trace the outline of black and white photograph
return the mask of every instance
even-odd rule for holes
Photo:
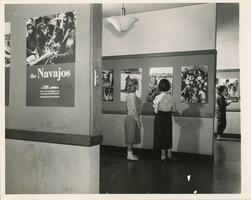
[[[102,85],[103,87],[108,86],[113,86],[114,76],[114,71],[112,70],[103,70],[102,73]]]
[[[239,80],[236,78],[226,78],[224,79],[219,79],[218,81],[218,85],[224,85],[227,89],[227,99],[229,99],[235,102],[239,102],[238,101],[240,98],[240,91]]]
[[[181,102],[192,103],[207,103],[208,101],[208,66],[196,67],[198,66],[182,66],[181,71]]]
[[[5,23],[5,56],[5,89],[5,105],[8,106],[9,104],[9,100],[10,82],[10,75],[11,57],[11,44],[10,46],[11,40],[11,26],[10,22],[6,22],[8,23]]]
[[[4,0],[0,5],[0,19],[2,16],[2,64],[6,74],[1,79],[6,88],[2,90],[3,116],[2,132],[0,141],[1,199],[17,200],[32,199],[36,200],[51,199],[107,199],[111,200],[162,199],[182,200],[195,199],[250,199],[251,188],[250,158],[248,147],[250,146],[249,121],[250,87],[251,61],[250,57],[251,47],[246,40],[251,40],[251,33],[244,28],[251,27],[251,21],[248,16],[251,12],[251,3],[237,1],[211,2],[139,2],[74,2],[57,0],[39,2]],[[247,62],[242,60],[244,56],[248,56]]]
[[[10,23],[5,23],[5,65],[6,69],[8,67],[10,67],[11,57],[11,50],[10,41],[11,39],[10,26],[11,28]]]
[[[76,21],[76,12],[67,12],[63,13],[59,13],[54,15],[46,16],[42,16],[33,18],[29,18],[26,23],[26,63],[28,66],[39,65],[47,65],[59,63],[71,63],[75,62],[75,58],[76,28],[75,29]]]
[[[112,96],[114,96],[113,92],[113,88],[109,87],[103,87],[102,91],[103,95],[103,101],[113,101],[114,97]]]
[[[125,69],[121,70],[120,83],[120,101],[126,101],[128,95],[127,88],[128,84],[130,80],[135,79],[138,81],[138,90],[136,92],[137,97],[141,98],[142,92],[142,68],[127,68],[129,69]]]
[[[166,79],[170,82],[171,86],[170,90],[168,91],[171,95],[172,93],[172,85],[173,71],[173,67],[158,67],[154,68],[150,68],[149,77],[149,89],[148,93],[149,99],[147,100],[152,101],[153,101],[154,97],[158,94],[158,85],[160,80],[162,79]]]

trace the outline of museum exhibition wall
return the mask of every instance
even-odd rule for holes
[[[173,120],[173,151],[177,152],[190,153],[213,156],[214,99],[215,91],[216,55],[215,47],[216,33],[215,25],[216,19],[216,4],[204,4],[179,8],[133,14],[138,20],[130,30],[124,33],[115,32],[103,19],[103,80],[112,75],[113,80],[109,82],[108,80],[103,82],[103,121],[102,125],[103,131],[103,145],[124,147],[124,123],[126,106],[124,101],[123,92],[126,76],[130,74],[142,81],[138,95],[143,102],[142,115],[142,120],[143,126],[141,130],[142,142],[136,148],[142,148],[151,149],[153,145],[153,122],[154,116],[152,111],[151,102],[148,102],[147,97],[151,91],[154,76],[159,73],[158,77],[164,77],[168,79],[172,79],[172,90],[179,113],[174,115]],[[182,95],[185,86],[182,82],[187,70],[190,73],[197,71],[201,71],[206,77],[206,93],[202,99],[193,100],[189,97]]]
[[[98,4],[93,5],[87,4],[47,4],[19,5],[11,4],[5,6],[5,22],[9,24],[9,33],[10,42],[6,42],[9,46],[11,57],[6,63],[12,65],[5,67],[10,69],[9,87],[9,100],[6,106],[6,190],[6,194],[22,194],[31,193],[35,194],[58,193],[99,193],[99,145],[102,140],[101,131],[101,86],[98,79],[101,75],[102,6]]]

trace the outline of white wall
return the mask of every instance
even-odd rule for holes
[[[103,20],[103,51],[102,56],[125,55],[133,54],[156,53],[164,52],[187,51],[196,50],[215,49],[215,42],[216,38],[215,34],[216,26],[215,27],[216,19],[216,4],[203,4],[201,5],[197,5],[171,9],[167,9],[156,11],[135,14],[131,15],[139,19],[129,31],[122,33],[116,32],[111,25],[107,23],[106,19]]]
[[[83,93],[82,91],[90,91],[90,83],[88,78],[83,78],[83,74],[89,74],[90,58],[90,4],[82,4],[81,6],[76,4],[46,5],[35,4],[25,5],[21,4],[17,5],[6,5],[5,12],[5,20],[11,22],[11,50],[12,55],[10,73],[10,99],[9,106],[5,108],[6,116],[6,128],[11,129],[39,131],[89,135],[90,131],[89,107],[90,103],[90,93],[88,92]],[[26,39],[25,19],[32,17],[36,17],[50,15],[69,11],[73,10],[77,11],[76,36],[76,51],[75,74],[75,102],[74,107],[45,107],[26,106],[26,66],[25,61],[26,57],[25,53],[26,45]],[[80,25],[82,24],[87,24],[86,27]]]
[[[6,193],[13,194],[56,194],[99,193],[99,146],[89,147],[76,146],[57,144],[44,143],[28,141],[6,139]]]
[[[223,4],[217,4],[217,45],[216,43],[217,49],[217,68],[220,69],[234,69],[239,68],[239,7],[238,3],[231,3],[225,4],[227,3]]]
[[[93,7],[89,4],[10,4],[5,6],[5,20],[11,22],[11,50],[12,56],[10,74],[10,105],[5,108],[6,119],[6,129],[13,129],[45,132],[53,134],[53,132],[71,134],[91,136],[91,117],[90,112],[94,110],[90,107],[91,101],[94,97],[91,96],[91,62],[94,58],[101,61],[101,56],[96,56],[100,50],[90,42],[97,38],[90,33],[101,29],[101,19],[97,18],[101,15],[101,5],[95,5],[95,13]],[[16,194],[31,193],[35,194],[44,193],[99,193],[99,146],[91,147],[87,147],[24,141],[10,139],[6,139],[6,192]],[[77,14],[76,30],[76,51],[75,74],[75,102],[74,107],[34,107],[26,106],[26,71],[25,58],[26,40],[25,19],[71,11],[75,10]],[[91,54],[92,47],[97,49],[95,56]],[[97,23],[94,31],[92,28],[92,20]],[[33,140],[37,140],[34,135]],[[99,120],[95,119],[95,123]]]

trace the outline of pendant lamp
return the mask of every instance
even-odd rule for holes
[[[130,29],[130,28],[138,19],[134,17],[128,16],[126,16],[126,9],[124,7],[124,3],[123,6],[121,10],[121,15],[119,16],[115,16],[107,18],[107,21],[113,25],[116,30],[120,32],[124,32]]]

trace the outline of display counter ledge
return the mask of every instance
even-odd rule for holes
[[[206,118],[214,118],[214,114],[198,114],[200,115],[186,114],[174,113],[173,116],[176,117],[191,117],[195,118],[193,117]],[[102,114],[108,114],[115,115],[117,114],[122,115],[126,115],[126,112],[124,111],[103,111]],[[154,113],[151,111],[142,111],[141,116],[154,116]]]
[[[108,60],[123,59],[140,58],[145,58],[150,57],[148,58],[157,57],[164,57],[181,56],[198,55],[216,54],[218,52],[214,49],[210,49],[206,50],[202,50],[186,51],[171,52],[155,53],[141,54],[123,55],[107,56],[103,56],[102,59],[103,61]]]
[[[24,130],[10,129],[6,129],[5,134],[5,138],[8,139],[24,140],[29,141],[44,142],[49,143],[53,143],[69,145],[78,146],[84,146],[88,147],[97,145],[101,144],[103,140],[103,136],[101,135],[94,136],[88,135],[70,134],[62,133],[46,132],[36,131]]]
[[[226,112],[239,112],[242,111],[238,108],[234,109],[228,109],[227,107]]]

